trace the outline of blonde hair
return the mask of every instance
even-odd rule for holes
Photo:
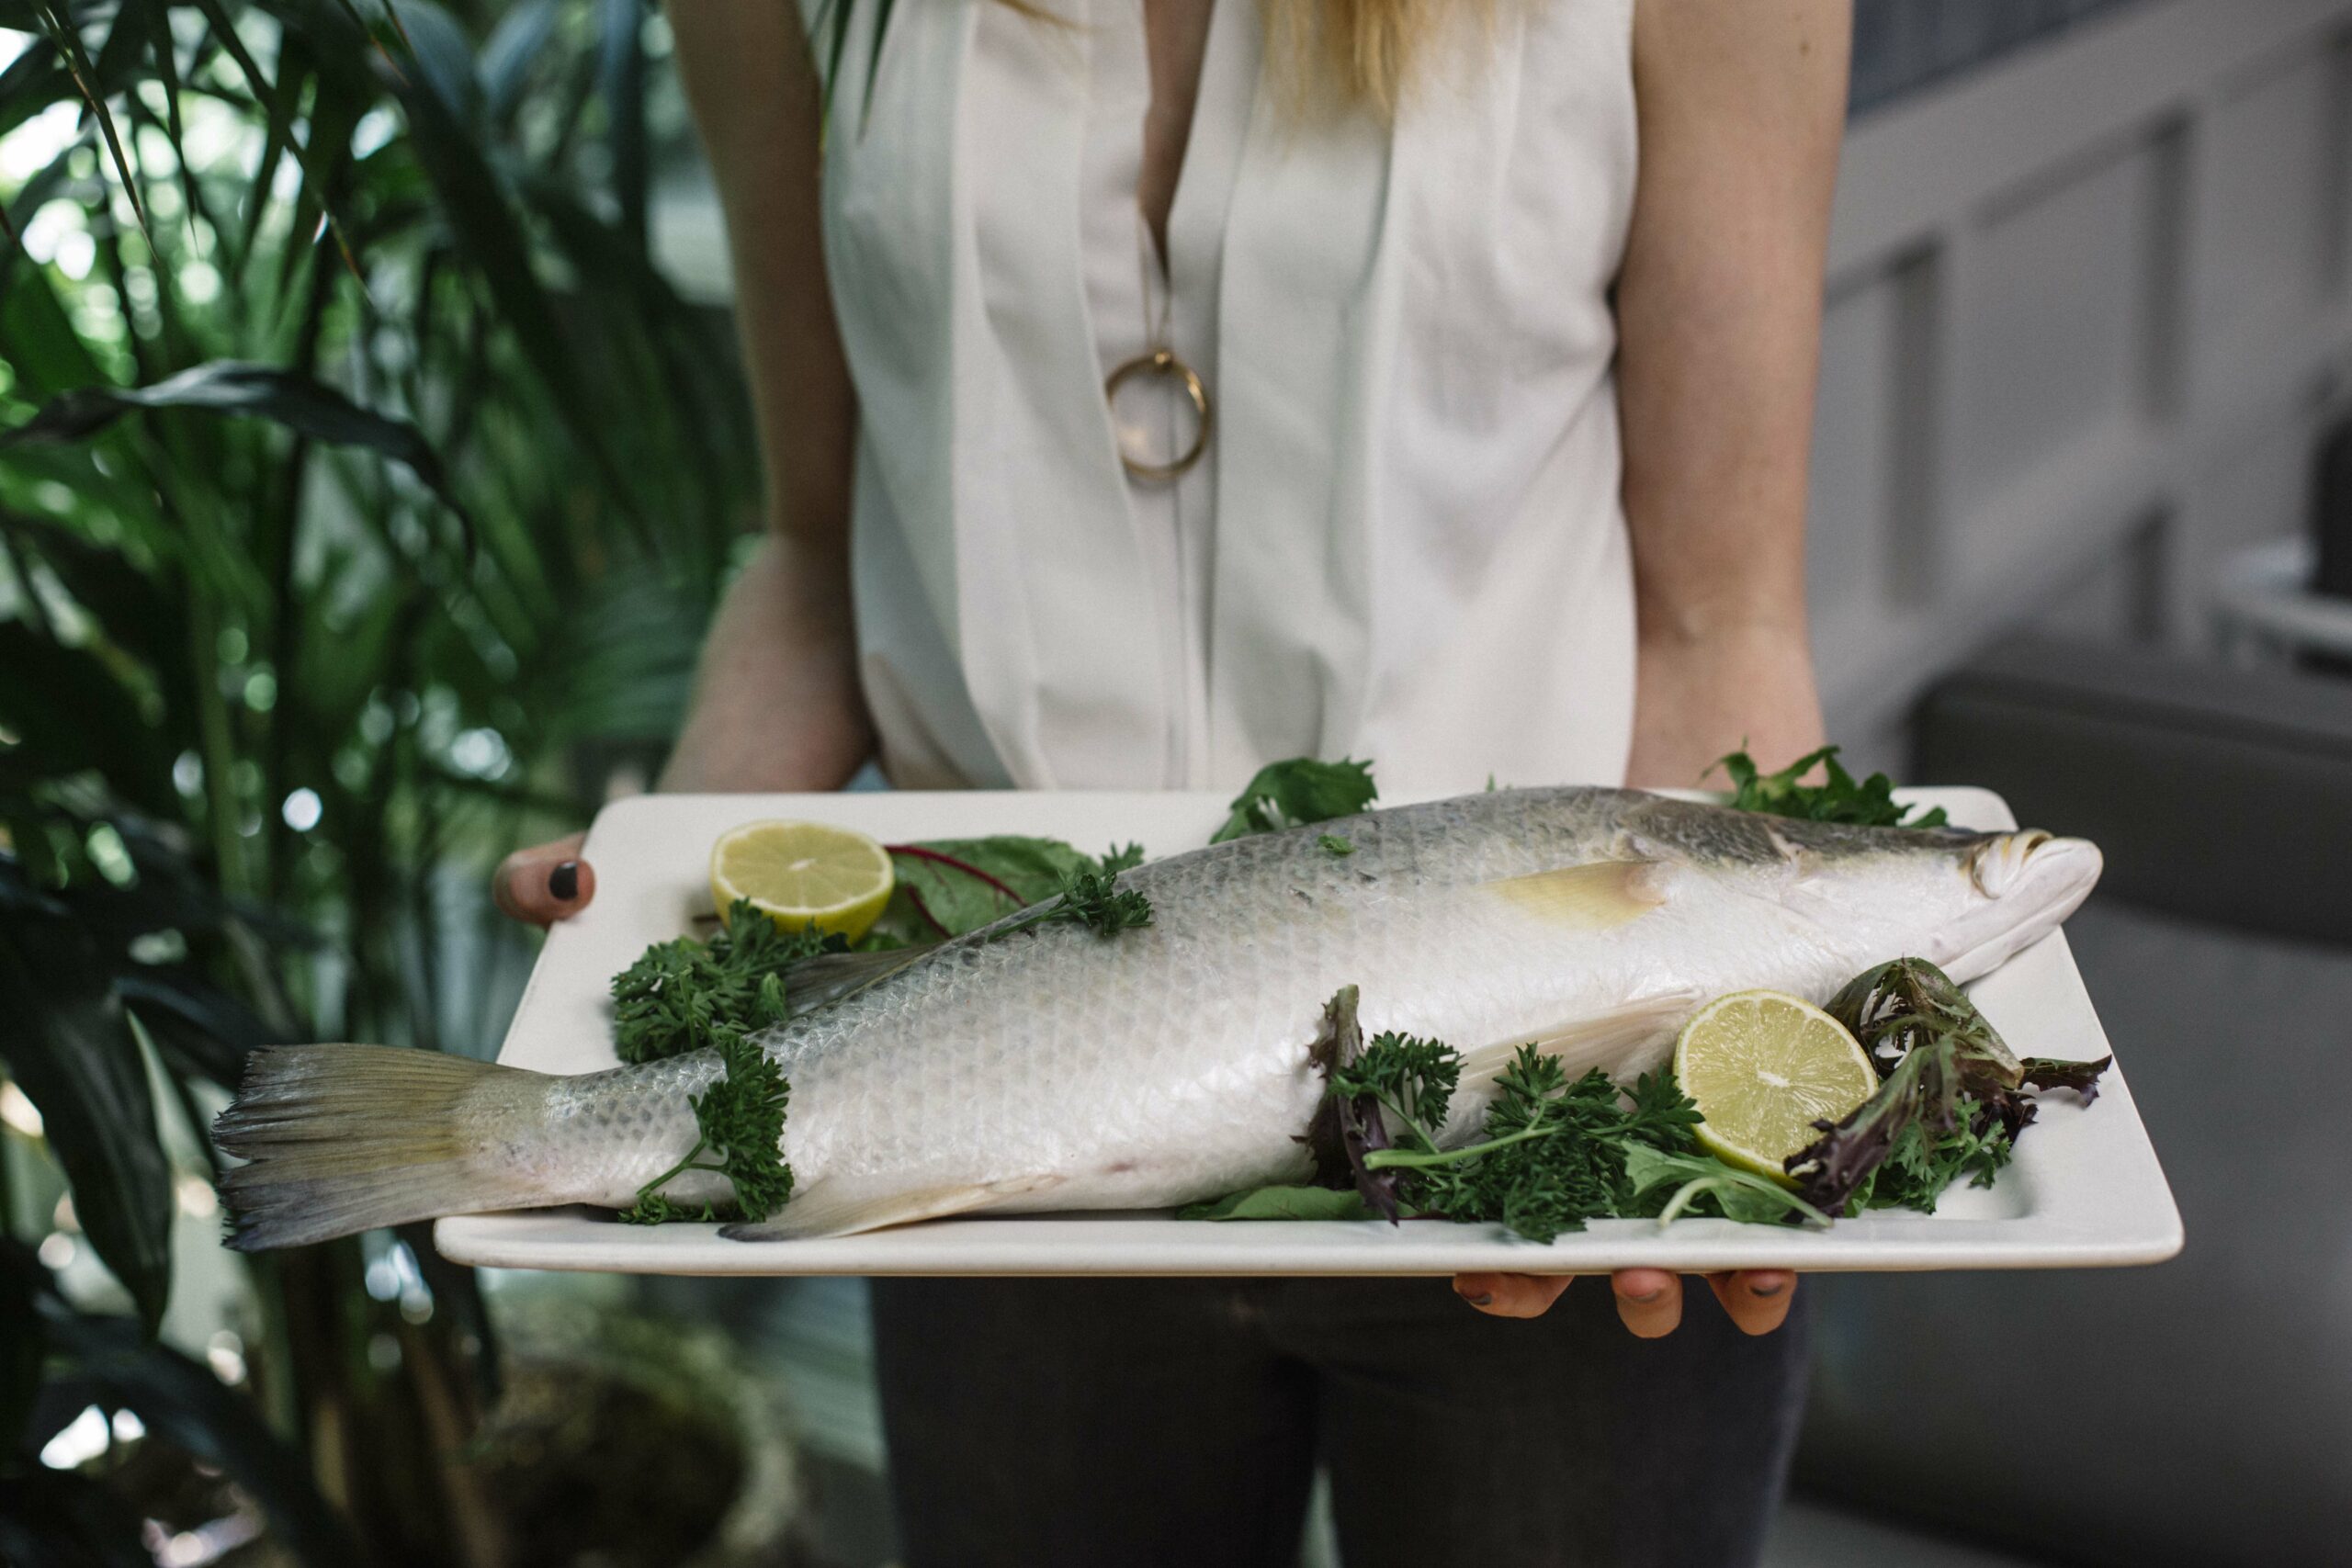
[[[1491,21],[1495,0],[1261,0],[1267,53],[1283,73],[1295,104],[1326,91],[1334,91],[1342,103],[1369,109],[1385,118],[1393,114],[1443,22]],[[1000,0],[1014,9],[1041,19],[1058,20],[1050,0]]]
[[[1491,0],[1262,0],[1268,51],[1299,89],[1329,84],[1343,100],[1389,117],[1430,51],[1442,22],[1490,19]]]

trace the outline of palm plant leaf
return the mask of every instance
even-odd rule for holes
[[[274,1536],[301,1562],[319,1566],[368,1562],[350,1529],[312,1483],[300,1456],[271,1430],[251,1400],[222,1384],[210,1369],[177,1351],[138,1336],[118,1320],[77,1313],[66,1304],[21,1244],[1,1240],[7,1272],[19,1280],[33,1272],[32,1306],[51,1348],[62,1358],[69,1380],[61,1408],[74,1412],[92,1403],[135,1412],[148,1430],[233,1478],[267,1517]]]
[[[127,197],[142,231],[146,229],[146,220],[136,180],[104,93],[98,88],[96,68],[87,54],[69,14],[59,7],[55,0],[31,0],[32,18],[58,52],[74,85],[99,127]]]
[[[266,366],[230,361],[198,366],[161,382],[144,388],[84,387],[54,399],[26,423],[0,436],[0,449],[31,443],[77,441],[95,435],[133,410],[175,409],[266,419],[316,441],[367,448],[406,468],[463,520],[467,513],[430,444],[413,424],[364,410],[338,391],[309,377]]]
[[[96,1252],[130,1295],[148,1333],[159,1325],[171,1285],[169,1234],[174,1208],[169,1165],[158,1138],[146,1066],[122,1009],[86,936],[66,920],[18,908],[0,929],[0,1010],[14,1021],[0,1038],[0,1060],[43,1116],[48,1143],[74,1188],[76,1216]]]

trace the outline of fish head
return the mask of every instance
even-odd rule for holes
[[[1799,820],[1661,801],[1632,825],[1635,852],[1662,856],[1695,871],[1732,881],[1751,896],[1772,900],[1814,921],[1869,933],[1871,942],[1934,961],[1960,982],[1984,975],[2058,926],[2085,901],[2103,869],[2100,852],[2090,840],[2038,830],[1979,831],[1956,829],[1867,828]]]
[[[2062,923],[2084,902],[2100,876],[2104,861],[2097,845],[2086,839],[2059,836],[2039,829],[1966,835],[1974,841],[1948,852],[1964,875],[1946,940],[1951,950],[1938,961],[1954,979],[1963,981],[1985,974]]]

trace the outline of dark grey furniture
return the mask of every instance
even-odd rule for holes
[[[2352,1562],[2352,682],[2176,663],[2145,652],[2035,640],[2007,645],[1938,687],[1920,712],[1918,780],[1980,783],[2003,792],[2027,823],[2094,838],[2108,852],[2109,876],[2068,934],[2179,1201],[2188,1240],[2183,1258],[2153,1270],[1823,1279],[1819,1362],[1798,1480],[1805,1501],[2002,1548],[2005,1561],[2098,1564]],[[1891,1530],[1859,1561],[1917,1562]]]

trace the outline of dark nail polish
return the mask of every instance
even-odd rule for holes
[[[1492,1305],[1493,1298],[1491,1292],[1484,1292],[1475,1295],[1466,1295],[1463,1298],[1473,1306],[1483,1307]]]
[[[579,893],[580,867],[578,861],[568,860],[556,865],[548,875],[548,887],[551,894],[559,902],[569,903],[577,898]]]
[[[1756,1297],[1769,1298],[1776,1296],[1786,1289],[1785,1281],[1768,1285],[1758,1285],[1751,1284],[1748,1288],[1750,1293]]]

